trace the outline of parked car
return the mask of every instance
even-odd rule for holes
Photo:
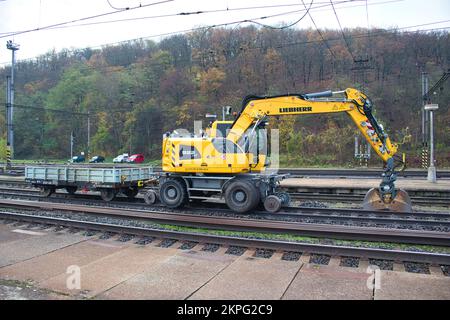
[[[131,155],[128,159],[128,162],[133,163],[140,163],[144,162],[145,159],[143,154],[135,154]]]
[[[113,160],[114,163],[121,163],[128,162],[129,155],[127,154],[129,153],[126,153],[119,155],[115,158]]]
[[[82,155],[73,156],[71,160],[69,161],[73,163],[78,163],[85,162],[85,157],[82,153]]]
[[[102,156],[95,156],[91,158],[89,162],[90,163],[103,163],[105,160],[106,159]]]

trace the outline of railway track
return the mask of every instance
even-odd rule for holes
[[[112,217],[131,220],[139,220],[152,223],[177,225],[186,227],[205,228],[219,230],[265,233],[278,233],[305,236],[367,241],[384,241],[400,243],[410,243],[428,245],[450,245],[450,232],[385,228],[361,226],[351,226],[339,224],[304,223],[296,221],[262,219],[199,214],[195,211],[187,213],[183,212],[144,210],[78,205],[63,203],[42,202],[17,200],[0,200],[0,206],[18,209],[71,212]],[[439,220],[433,223],[441,223]],[[448,218],[445,222],[449,222]]]
[[[370,226],[399,229],[403,228],[420,230],[445,231],[450,230],[450,213],[436,212],[416,212],[404,214],[380,211],[368,211],[353,209],[319,208],[303,207],[287,207],[275,214],[271,214],[264,211],[257,211],[247,214],[235,214],[222,203],[213,203],[209,202],[206,204],[192,204],[184,210],[172,210],[171,213],[185,213],[187,212],[209,216],[226,216],[264,220],[324,224],[337,224],[351,226]],[[112,207],[137,210],[148,212],[157,209],[168,210],[161,205],[157,205],[150,206],[145,204],[143,199],[116,198],[116,200],[108,203],[101,200],[99,196],[93,195],[84,195],[80,194],[70,195],[63,193],[58,193],[49,198],[43,198],[31,189],[24,193],[2,193],[3,197],[19,199],[43,201],[50,201],[54,203],[69,202],[74,205],[91,205],[105,207]],[[0,204],[7,205],[9,200],[0,200]],[[19,192],[20,190],[10,190]]]
[[[153,237],[195,242],[202,243],[209,243],[232,246],[238,246],[248,248],[262,248],[282,251],[321,254],[325,254],[333,256],[342,256],[385,260],[404,261],[410,261],[414,262],[446,265],[450,265],[450,255],[443,253],[414,251],[379,248],[372,248],[298,242],[262,239],[258,239],[243,237],[235,237],[197,233],[192,232],[176,231],[122,225],[92,221],[83,221],[58,217],[38,216],[29,214],[6,212],[0,212],[0,218],[6,220],[57,226],[76,228],[83,230],[92,230],[104,232],[109,232],[146,237]]]
[[[307,201],[311,200],[316,201],[345,202],[362,203],[365,195],[334,194],[312,193],[307,192],[303,193],[295,192],[291,192],[290,195],[292,200],[303,201]],[[414,205],[429,206],[448,206],[450,209],[450,197],[438,196],[429,196],[425,197],[419,196],[411,196],[411,199]],[[7,185],[7,187],[2,187],[0,181],[0,193],[7,194],[26,192],[28,195],[38,194],[39,190],[31,187],[25,183],[21,183],[17,184],[13,183]]]

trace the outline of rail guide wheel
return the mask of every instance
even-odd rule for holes
[[[156,191],[152,190],[148,190],[144,195],[144,199],[145,203],[151,205],[156,203],[157,199],[157,195]]]
[[[410,198],[407,192],[402,189],[396,190],[396,196],[392,199],[383,199],[380,194],[378,188],[372,188],[366,193],[363,203],[363,209],[372,211],[373,210],[381,210],[393,212],[406,212],[404,213],[412,212],[412,203]]]
[[[269,195],[264,201],[264,207],[267,211],[271,213],[275,213],[279,211],[281,209],[283,201],[282,199],[275,195]]]

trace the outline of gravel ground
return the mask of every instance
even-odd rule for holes
[[[341,257],[340,266],[345,267],[347,267],[358,268],[359,264],[359,258],[357,257]]]
[[[187,242],[183,242],[183,244],[177,249],[186,250],[190,250],[195,247],[198,243],[199,242],[195,242],[185,241]]]
[[[54,232],[58,232],[63,230],[67,228],[63,226],[54,226],[53,229]]]
[[[167,248],[172,246],[172,245],[176,242],[178,241],[175,239],[163,239],[159,245],[157,246],[160,247]]]
[[[429,265],[430,264],[424,263],[408,262],[404,262],[404,264],[406,272],[416,273],[425,274],[430,274]]]
[[[328,255],[312,254],[310,257],[309,263],[313,264],[328,265],[329,262],[331,257]]]
[[[84,236],[89,236],[87,237],[92,236],[93,236],[97,234],[98,232],[94,230],[88,230],[83,233]]]
[[[113,238],[116,234],[117,233],[110,232],[106,232],[104,233],[98,238],[103,240],[110,239],[112,236]]]
[[[305,201],[299,201],[299,206],[302,206],[314,208],[328,208],[328,206],[322,202],[321,201],[307,200]]]
[[[220,246],[221,245],[217,244],[208,243],[203,246],[202,251],[213,252],[217,251],[220,247]]]
[[[229,246],[225,253],[228,254],[232,255],[241,256],[247,249],[246,247],[234,246]]]
[[[75,234],[81,231],[81,229],[72,227],[68,229],[69,234],[70,233]]]
[[[302,252],[298,252],[288,251],[284,253],[281,259],[287,261],[298,261],[300,258],[302,254]]]
[[[123,234],[115,241],[126,242],[132,240],[134,237],[134,235],[128,234]]]
[[[152,237],[145,236],[143,237],[142,237],[135,242],[135,244],[141,245],[145,245],[151,243],[156,238]]]
[[[442,270],[444,275],[446,276],[450,276],[450,265],[441,265],[441,270]]]
[[[390,260],[383,260],[373,259],[369,259],[369,265],[374,265],[378,266],[381,270],[393,270],[393,264],[394,262]]]
[[[253,256],[255,257],[264,258],[268,259],[271,258],[275,251],[275,250],[261,248],[257,248]]]

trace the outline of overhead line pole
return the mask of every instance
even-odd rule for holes
[[[13,122],[14,102],[14,93],[15,89],[14,80],[15,58],[15,51],[19,50],[20,45],[16,44],[9,40],[6,45],[7,49],[12,50],[12,56],[11,75],[8,88],[7,99],[8,97],[7,106],[7,130],[8,128],[7,137],[7,159],[9,155],[13,160],[14,156],[14,126]],[[8,159],[7,160],[7,166],[10,166]]]

